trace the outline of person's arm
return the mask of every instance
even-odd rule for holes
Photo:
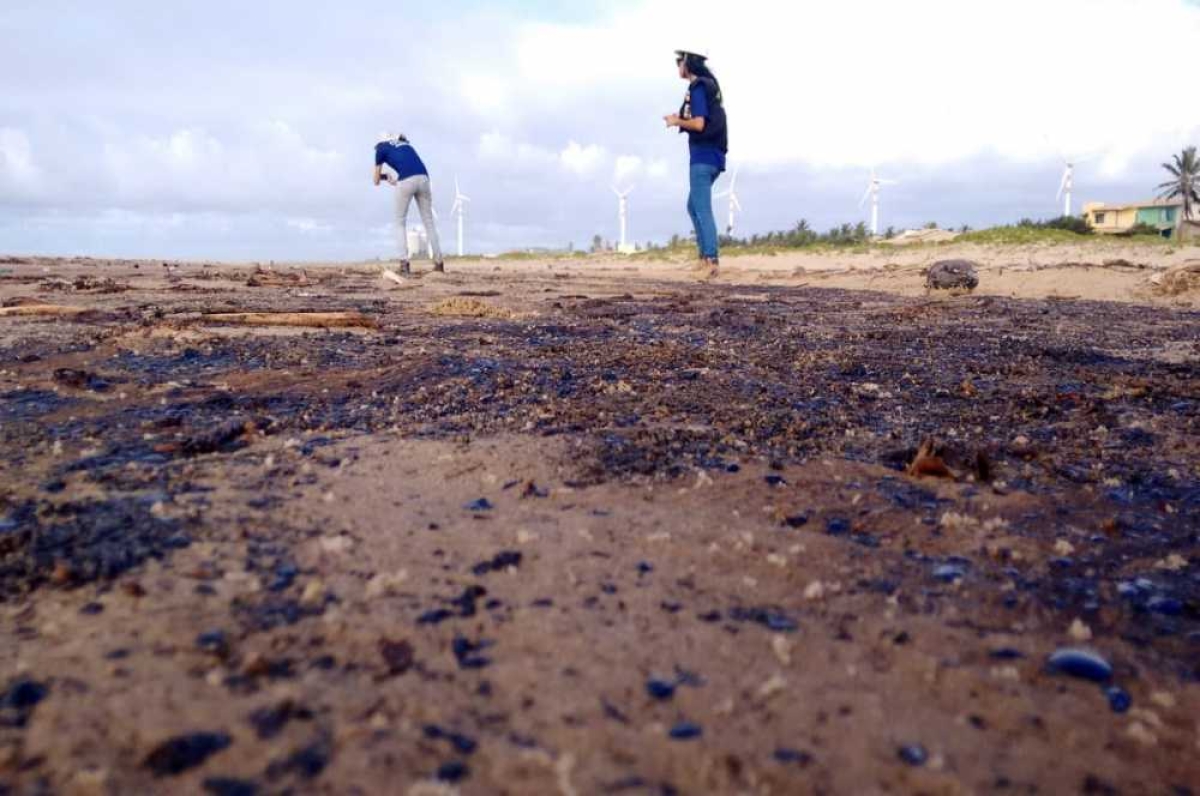
[[[379,186],[381,182],[382,178],[382,170],[381,165],[377,165],[374,167],[373,180],[375,186]]]
[[[702,133],[706,126],[706,118],[708,114],[707,95],[703,87],[695,83],[690,90],[690,102],[692,119],[685,119],[676,114],[665,117],[666,122],[668,127],[678,127],[682,130],[697,133]]]
[[[706,125],[706,119],[703,117],[695,117],[691,119],[683,119],[677,115],[666,116],[667,127],[678,127],[683,130],[693,132],[702,133]]]

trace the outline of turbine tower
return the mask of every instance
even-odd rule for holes
[[[869,198],[871,202],[871,231],[873,236],[879,236],[879,198],[881,186],[886,185],[897,185],[897,181],[877,177],[875,170],[872,169],[868,187],[860,203],[861,208]]]
[[[454,203],[451,210],[451,214],[457,216],[457,254],[460,258],[464,256],[464,227],[465,205],[472,200],[462,193],[459,186],[459,182],[456,176],[455,181],[455,196]]]
[[[1093,158],[1086,158],[1064,158],[1064,171],[1057,197],[1064,200],[1064,217],[1072,217],[1072,201],[1074,185],[1075,167]]]
[[[728,198],[728,221],[726,235],[732,237],[735,226],[735,212],[742,212],[742,206],[741,206],[736,193],[736,182],[738,174],[738,169],[733,172],[728,190],[721,193],[717,194],[717,198]]]
[[[623,192],[613,186],[613,193],[618,197],[619,203],[619,238],[618,251],[624,251],[627,247],[628,207],[628,197],[633,191],[632,187],[628,188]]]

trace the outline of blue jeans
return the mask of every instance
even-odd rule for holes
[[[712,188],[721,173],[717,167],[709,164],[693,164],[690,168],[690,191],[688,201],[688,213],[692,220],[701,257],[714,259],[718,259],[718,234],[712,204]]]

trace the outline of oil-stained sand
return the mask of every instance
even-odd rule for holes
[[[247,269],[142,264],[6,263],[0,293],[5,304],[50,303],[89,309],[73,316],[0,318],[0,596],[3,607],[0,781],[17,793],[436,793],[440,785],[467,793],[1184,793],[1200,779],[1200,431],[1197,312],[1129,304],[978,297],[938,299],[804,287],[710,284],[588,272],[586,262],[433,276],[396,286],[366,269],[309,269],[304,280],[264,278]],[[379,328],[244,327],[205,319],[211,314],[286,312],[367,315]],[[1047,657],[1062,646],[1092,648],[1113,667],[1103,683],[1047,671]]]

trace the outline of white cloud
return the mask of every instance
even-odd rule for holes
[[[643,162],[642,158],[632,155],[622,155],[616,158],[614,178],[617,183],[623,183],[638,176],[643,170]]]
[[[330,233],[335,229],[332,225],[320,222],[314,219],[308,218],[288,218],[285,223],[288,227],[304,234],[326,234]]]
[[[30,193],[37,188],[39,172],[34,163],[31,143],[25,131],[12,128],[0,128],[0,200]]]
[[[559,159],[563,167],[579,176],[588,176],[595,172],[605,160],[607,156],[604,148],[594,144],[585,146],[573,140],[559,153]]]

